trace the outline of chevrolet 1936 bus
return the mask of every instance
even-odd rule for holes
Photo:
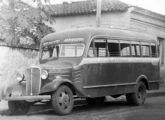
[[[146,90],[159,89],[159,74],[160,72],[159,67],[158,44],[156,39],[157,38],[146,34],[133,31],[127,30],[104,28],[87,27],[85,28],[78,28],[66,30],[62,32],[53,33],[46,36],[42,39],[40,47],[39,64],[40,65],[32,66],[17,74],[15,84],[10,85],[4,89],[3,99],[8,101],[8,105],[12,114],[23,114],[27,113],[32,103],[46,101],[44,100],[50,101],[55,112],[56,113],[62,115],[69,114],[72,110],[74,106],[74,97],[86,98],[87,102],[90,104],[96,102],[103,102],[106,96],[111,96],[116,97],[122,95],[126,95],[127,102],[131,105],[140,105],[144,104],[146,97]]]

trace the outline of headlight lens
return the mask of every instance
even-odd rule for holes
[[[19,73],[16,75],[16,80],[19,82],[23,80],[24,79],[24,75]]]
[[[48,78],[48,72],[46,70],[42,70],[41,77],[41,78],[45,80],[46,79]]]

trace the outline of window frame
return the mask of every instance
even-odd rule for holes
[[[61,58],[64,57],[62,58],[73,57],[82,57],[84,53],[85,48],[85,44],[83,43],[73,43],[69,44],[71,43],[67,44],[69,43],[65,44],[61,43],[63,44],[60,44],[60,51],[62,49],[63,45],[70,45],[81,44],[83,46],[83,50],[81,51],[83,51],[81,56],[61,56],[62,52],[61,54],[62,51],[59,52],[59,56],[57,56]],[[77,54],[77,47],[77,46],[73,46],[76,47],[76,48],[75,51],[76,49],[75,54]]]
[[[131,56],[134,57],[141,57],[141,52],[141,48],[140,41],[131,41],[131,48],[133,44],[134,45],[135,53],[135,55],[132,55],[132,47],[131,50]],[[139,51],[137,49],[137,47],[139,47]],[[140,55],[138,55],[138,52],[140,53]]]
[[[151,57],[151,53],[150,49],[151,51],[150,46],[150,42],[148,42],[144,41],[146,42],[140,41],[140,44],[141,48],[140,46],[141,50],[141,57],[148,57],[146,58]],[[143,56],[142,51],[143,53],[142,48],[143,44],[145,46],[149,46],[149,56]]]
[[[107,43],[108,49],[109,57],[120,57],[120,40],[114,39],[107,38],[109,39],[107,39]],[[118,56],[111,56],[110,53],[108,43],[116,43],[118,44]],[[109,41],[110,41],[111,42],[109,42]]]
[[[156,57],[160,56],[158,54],[158,49],[157,42],[149,41],[143,41],[136,39],[131,39],[131,40],[124,38],[118,38],[107,36],[95,36],[97,37],[93,37],[91,41],[89,46],[88,47],[87,53],[87,57],[90,57],[88,56],[90,45],[93,44],[93,51],[94,55],[93,57],[101,57],[99,58],[103,57],[145,57],[143,58],[148,57],[146,58],[151,57]],[[99,56],[99,55],[97,56],[97,53],[95,44],[95,40],[96,40],[99,39],[105,40],[105,56]],[[111,43],[112,40],[112,43],[118,43],[118,45],[119,55],[117,56],[112,56],[110,55],[110,51],[109,48],[110,50],[108,43]],[[122,56],[121,51],[121,45],[122,43],[127,44],[129,44],[129,55],[127,56]],[[142,53],[142,46],[145,45],[149,47],[149,56],[143,56]],[[154,49],[156,49],[156,53],[155,56],[151,55],[152,50],[151,49],[151,44],[154,44],[156,48]],[[132,54],[132,45],[134,45],[135,55]],[[138,47],[139,49],[141,51],[138,51]]]
[[[157,44],[155,42],[151,42],[150,45],[150,56],[156,58],[154,57],[158,57],[158,55]],[[152,50],[152,46],[156,47],[155,48],[155,55],[153,55]]]
[[[127,40],[119,40],[119,47],[120,57],[131,57],[131,41]],[[129,55],[127,56],[122,56],[121,51],[121,43],[127,44],[128,42],[129,46]],[[124,42],[123,43],[123,41],[124,41]]]
[[[90,56],[88,55],[89,51],[90,45],[93,44],[93,50],[94,56],[92,57],[91,58],[96,57],[101,57],[99,58],[105,57],[109,57],[108,52],[107,38],[108,39],[107,37],[94,37],[91,41],[88,48],[87,53],[87,57],[89,57],[90,59]],[[101,56],[97,55],[97,50],[95,42],[96,43],[95,41],[98,39],[99,41],[99,39],[104,40],[105,44],[105,56]],[[99,51],[99,50],[98,49],[98,51]]]

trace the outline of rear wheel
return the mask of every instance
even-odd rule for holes
[[[10,113],[10,114],[15,115],[21,115],[25,114],[29,111],[30,107],[30,104],[28,102],[24,101],[8,101],[8,105]]]
[[[133,105],[140,105],[144,104],[144,103],[146,99],[146,87],[144,83],[144,82],[141,81],[137,84],[136,89],[134,93],[130,93],[126,94],[126,96],[128,104]]]
[[[63,115],[69,114],[72,110],[73,108],[74,102],[73,98],[73,94],[70,88],[65,85],[60,86],[57,90],[58,91],[55,91],[52,95],[52,105],[54,110],[56,114]]]

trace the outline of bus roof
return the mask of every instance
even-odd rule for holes
[[[107,36],[115,38],[117,38],[125,40],[133,40],[144,41],[148,41],[152,42],[156,41],[156,36],[150,35],[145,33],[132,31],[131,30],[115,29],[105,28],[91,27],[87,27],[85,28],[78,28],[70,29],[59,32],[57,32],[49,34],[42,39],[42,42],[49,42],[57,40],[61,40],[59,41],[64,42],[65,39],[70,38],[68,39],[77,38],[84,38],[86,44],[88,41],[89,43],[88,38],[90,38],[96,36]]]

